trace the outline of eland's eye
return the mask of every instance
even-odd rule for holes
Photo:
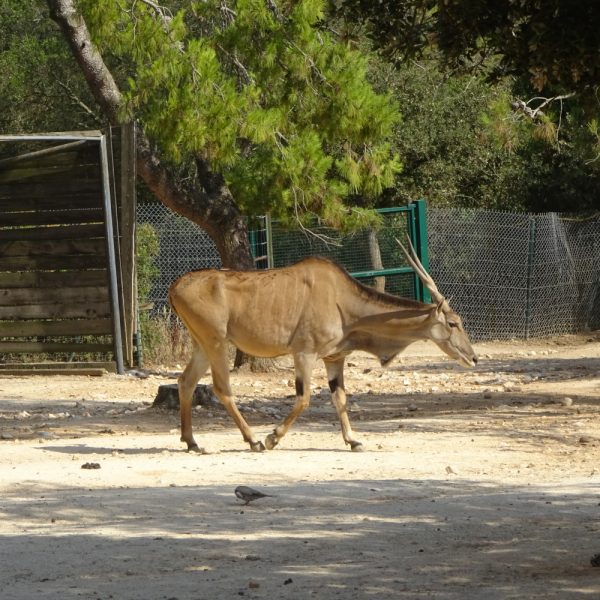
[[[458,327],[458,323],[454,322],[448,322],[448,324],[451,328],[455,328]]]

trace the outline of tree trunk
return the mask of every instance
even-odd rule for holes
[[[382,270],[383,268],[379,244],[376,230],[373,228],[368,228],[368,241],[372,268],[375,270]],[[379,277],[375,277],[375,289],[381,292],[385,292],[385,279],[384,275]]]

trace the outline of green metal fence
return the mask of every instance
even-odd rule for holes
[[[278,222],[266,217],[262,222],[262,227],[255,229],[251,232],[251,241],[258,268],[279,268],[311,256],[321,256],[336,261],[347,269],[351,275],[366,284],[395,295],[412,298],[426,302],[430,301],[429,294],[408,264],[395,239],[404,243],[409,236],[425,268],[429,269],[425,201],[417,201],[407,206],[380,210],[384,223],[379,229],[366,228],[348,233],[342,233],[334,229],[321,226],[317,223],[308,230],[297,229],[293,230],[281,228]]]

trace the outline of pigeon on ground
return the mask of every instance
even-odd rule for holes
[[[235,490],[235,495],[240,499],[244,500],[246,506],[252,501],[265,497],[273,497],[270,495],[265,494],[246,486],[238,486]]]

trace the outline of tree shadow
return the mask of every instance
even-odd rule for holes
[[[600,548],[598,540],[598,489],[597,485],[521,487],[484,482],[433,479],[427,480],[350,480],[311,484],[271,485],[260,489],[276,495],[245,507],[235,502],[232,485],[58,491],[49,489],[35,497],[20,494],[5,497],[2,508],[4,544],[0,545],[0,586],[6,599],[37,597],[33,590],[42,589],[44,595],[65,598],[81,595],[102,598],[229,598],[243,591],[246,596],[260,598],[411,598],[432,596],[461,600],[520,598],[593,598],[598,589],[598,574],[588,561]],[[250,579],[261,584],[258,590],[248,589]]]

